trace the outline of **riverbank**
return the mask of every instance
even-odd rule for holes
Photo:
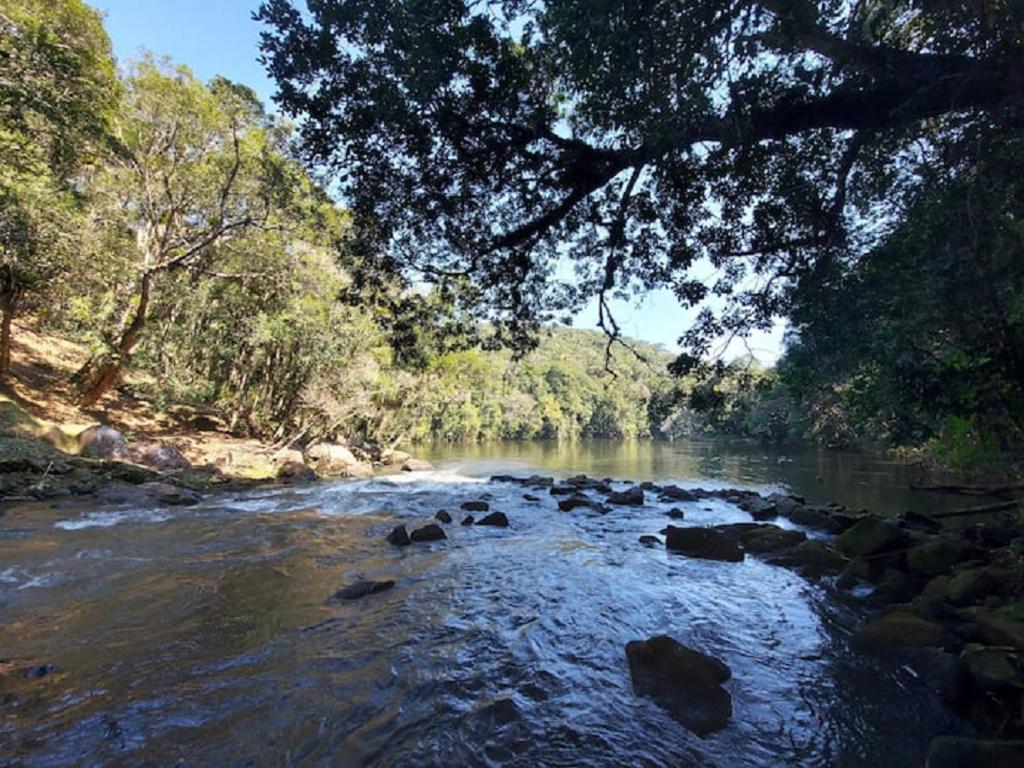
[[[0,499],[41,499],[87,494],[102,486],[164,482],[198,491],[235,488],[336,476],[367,477],[375,472],[427,466],[413,460],[409,454],[372,445],[319,444],[303,452],[232,434],[217,410],[178,404],[159,404],[133,394],[140,382],[130,379],[125,387],[115,390],[94,407],[81,407],[70,378],[88,357],[86,348],[58,337],[38,333],[30,323],[18,323],[12,353],[12,375],[0,387]]]

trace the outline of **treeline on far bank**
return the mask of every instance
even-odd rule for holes
[[[503,350],[501,331],[463,315],[461,298],[475,291],[471,278],[444,278],[429,288],[408,282],[399,268],[350,239],[351,221],[298,159],[290,125],[265,109],[251,89],[221,77],[203,84],[186,68],[151,56],[116,67],[100,15],[80,0],[0,0],[0,52],[7,71],[0,96],[0,372],[8,376],[13,318],[29,315],[42,329],[87,344],[90,358],[73,377],[83,406],[97,405],[114,389],[129,387],[159,404],[190,403],[216,408],[233,431],[282,444],[344,438],[387,444],[423,440],[620,438],[729,435],[771,440],[811,440],[832,446],[926,447],[944,463],[968,468],[995,464],[1020,453],[1022,426],[1020,349],[1024,349],[1021,291],[1021,145],[1018,137],[987,137],[991,150],[961,178],[937,181],[903,224],[866,257],[829,275],[829,291],[794,297],[786,354],[773,370],[746,359],[708,368],[702,378],[671,376],[667,351],[639,344],[642,360],[618,346],[608,371],[602,334],[538,326],[539,347],[520,359]]]

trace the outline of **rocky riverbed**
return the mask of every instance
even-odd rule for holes
[[[633,762],[736,765],[805,764],[907,764],[928,754],[929,766],[1017,764],[1021,746],[1022,651],[1020,526],[1011,517],[951,528],[924,514],[885,518],[833,504],[815,505],[787,494],[576,477],[496,476],[488,481],[425,471],[391,479],[304,485],[232,496],[153,482],[99,488],[84,498],[8,508],[0,542],[11,567],[2,573],[3,601],[16,627],[0,634],[0,692],[10,707],[0,737],[26,765],[60,761],[79,737],[90,755],[166,757],[177,754],[168,739],[175,733],[207,758],[222,754],[209,740],[213,684],[237,664],[281,685],[289,676],[311,683],[331,667],[295,668],[294,653],[327,653],[340,664],[333,687],[367,702],[363,716],[346,706],[347,717],[369,724],[405,699],[387,674],[373,682],[349,670],[349,663],[392,664],[408,693],[420,659],[430,680],[418,695],[450,715],[415,726],[398,715],[372,730],[356,764],[411,758],[414,746],[468,762],[548,762],[571,754],[550,732],[529,747],[524,734],[574,715],[601,727],[575,729],[579,762],[596,765]],[[180,584],[219,584],[255,570],[268,576],[241,578],[238,595],[201,622],[227,631],[225,639],[189,627],[172,628],[141,603],[132,615],[119,686],[107,664],[60,650],[78,626],[79,643],[98,652],[107,634],[102,621],[123,625],[125,600],[167,600],[171,615],[181,609]],[[145,661],[154,652],[177,663],[174,684],[200,686],[185,697],[206,714],[191,726],[163,722],[179,709],[153,690],[142,698],[166,710],[152,727],[136,719],[126,690],[151,690]],[[927,708],[924,732],[906,729],[904,747],[892,749],[891,718],[906,717],[907,706]],[[291,597],[271,626],[245,606],[258,598],[250,590]],[[328,708],[297,692],[297,699],[325,715],[330,743],[356,749]],[[285,716],[283,743],[329,754]],[[647,743],[667,733],[645,701],[694,737]],[[270,696],[230,673],[231,684],[252,691],[257,711]],[[476,682],[443,693],[459,667]],[[233,720],[252,721],[242,700],[229,707]],[[91,717],[117,736],[95,741]],[[839,685],[872,703],[826,693]],[[379,684],[384,706],[361,698]],[[101,554],[113,535],[125,551]],[[154,578],[179,587],[153,594]],[[248,628],[242,636],[228,628],[239,619]],[[161,644],[139,635],[147,626]]]

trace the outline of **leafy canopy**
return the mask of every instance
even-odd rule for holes
[[[922,183],[922,168],[942,168],[976,130],[1018,126],[1024,86],[1019,65],[1024,58],[1024,8],[1013,0],[960,3],[913,0],[644,0],[625,2],[498,0],[314,0],[303,13],[287,0],[266,0],[257,15],[266,24],[262,48],[284,110],[299,118],[307,158],[333,171],[352,208],[365,251],[413,274],[441,281],[468,275],[477,289],[463,299],[512,343],[526,345],[538,323],[597,295],[602,326],[614,337],[619,333],[608,300],[640,290],[669,286],[685,305],[704,307],[676,369],[684,371],[709,352],[713,339],[763,326],[789,309],[793,291],[826,284],[836,264],[855,260],[900,222]],[[574,266],[572,280],[556,280],[556,266],[565,259]]]

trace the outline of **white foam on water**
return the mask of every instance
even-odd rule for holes
[[[71,531],[95,527],[111,527],[124,523],[157,523],[167,521],[171,516],[165,512],[157,510],[133,510],[127,511],[93,512],[87,513],[79,518],[71,520],[65,520],[55,523],[55,528]]]

